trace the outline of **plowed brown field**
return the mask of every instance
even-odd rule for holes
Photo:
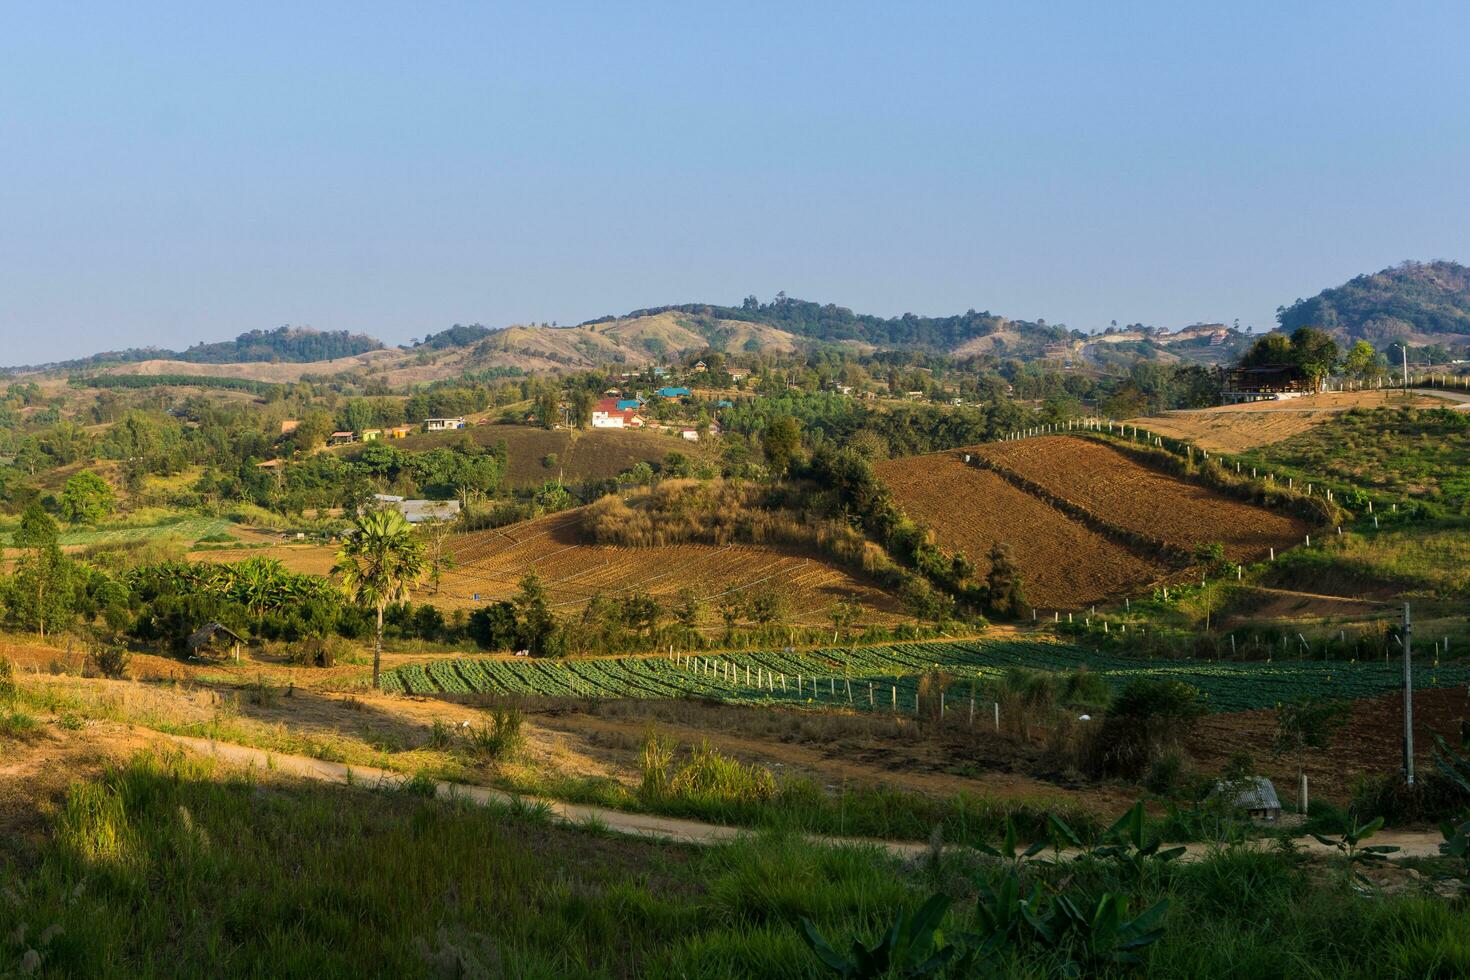
[[[940,545],[962,552],[973,561],[981,577],[989,571],[988,553],[996,541],[1010,544],[1015,561],[1022,572],[1027,600],[1042,608],[1076,608],[1116,596],[1138,592],[1168,572],[1164,565],[1151,562],[1013,485],[994,472],[967,464],[954,452],[882,461],[875,468],[910,516],[934,529]]]
[[[738,544],[723,546],[696,544],[632,548],[583,544],[577,533],[580,509],[494,530],[455,536],[451,545],[457,567],[444,575],[435,605],[465,608],[479,603],[510,597],[522,577],[533,572],[541,578],[558,612],[567,613],[596,595],[613,596],[639,591],[668,599],[687,587],[707,603],[706,617],[716,619],[715,605],[725,596],[774,587],[787,599],[791,622],[803,625],[825,625],[829,609],[844,598],[854,598],[867,608],[866,622],[891,622],[902,617],[897,600],[871,583],[858,579],[817,553],[790,548]]]
[[[1306,522],[1278,511],[1267,510],[1146,467],[1119,450],[1090,439],[1068,436],[1047,436],[986,445],[972,450],[1118,527],[1189,549],[1212,542],[1222,543],[1229,559],[1249,562],[1266,556],[1269,547],[1282,548],[1300,543],[1311,528]]]

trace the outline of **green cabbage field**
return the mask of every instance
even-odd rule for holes
[[[526,658],[453,658],[402,667],[384,674],[384,689],[407,694],[509,694],[588,698],[699,698],[731,703],[762,703],[914,711],[920,674],[935,668],[951,676],[950,697],[967,702],[980,678],[999,675],[1012,666],[1064,671],[1084,665],[1118,689],[1136,676],[1171,677],[1194,685],[1204,692],[1212,711],[1225,712],[1267,707],[1306,696],[1352,699],[1374,696],[1401,686],[1401,662],[1297,660],[1234,662],[1135,659],[1091,651],[1079,645],[1043,641],[969,639],[965,640],[802,651],[775,651],[683,657],[631,657],[551,661]],[[1455,663],[1438,666],[1428,659],[1416,666],[1415,686],[1458,685],[1470,681],[1470,665]]]

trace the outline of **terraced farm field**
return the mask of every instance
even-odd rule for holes
[[[1086,666],[1116,690],[1139,676],[1168,677],[1188,682],[1205,692],[1211,712],[1234,712],[1269,707],[1306,696],[1353,700],[1394,690],[1402,681],[1399,662],[1290,661],[1225,663],[1194,660],[1148,661],[1098,653],[1076,645],[1043,641],[978,639],[797,652],[774,651],[690,658],[636,657],[551,661],[522,658],[459,658],[401,667],[384,675],[384,688],[394,692],[467,694],[476,693],[591,698],[703,698],[727,702],[876,710],[913,712],[921,673],[937,666],[955,678],[948,688],[949,705],[966,711],[975,681],[1017,666],[1057,670]],[[1415,673],[1420,688],[1446,687],[1470,682],[1470,666],[1454,664]]]
[[[1264,509],[1146,467],[1115,448],[1090,439],[1059,435],[988,444],[971,451],[1122,529],[1191,550],[1200,545],[1215,542],[1223,544],[1227,556],[1236,561],[1253,561],[1264,557],[1270,547],[1280,549],[1300,543],[1311,528],[1304,520],[1276,511]]]
[[[1017,488],[996,473],[964,463],[959,453],[948,452],[879,462],[875,468],[911,516],[934,529],[939,544],[969,556],[982,578],[990,570],[989,551],[995,542],[1008,543],[1023,574],[1027,601],[1046,608],[1080,607],[1122,594],[1135,593],[1168,573],[1168,567],[1138,555],[1040,499]]]
[[[533,572],[541,578],[558,612],[566,614],[595,596],[642,592],[667,599],[688,587],[706,603],[706,615],[711,622],[718,617],[713,605],[726,596],[774,587],[788,600],[791,622],[798,625],[828,625],[828,609],[851,596],[868,608],[867,623],[891,622],[901,618],[898,601],[869,582],[862,581],[817,553],[771,546],[687,544],[637,548],[584,544],[577,533],[582,511],[578,509],[499,529],[456,536],[451,545],[456,567],[444,575],[440,595],[432,601],[439,605],[466,607],[511,596],[523,576]]]

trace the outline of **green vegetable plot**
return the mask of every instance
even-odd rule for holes
[[[780,703],[914,712],[919,678],[926,670],[939,669],[954,678],[947,691],[956,704],[968,701],[974,679],[999,675],[1012,666],[1062,671],[1085,666],[1118,690],[1134,677],[1171,677],[1202,689],[1213,711],[1224,712],[1262,708],[1303,697],[1358,699],[1397,689],[1401,684],[1401,662],[1363,661],[1278,660],[1271,662],[1224,662],[1133,659],[1091,651],[1077,645],[1038,641],[988,641],[982,639],[798,652],[777,651],[693,657],[633,657],[559,661],[459,658],[402,667],[383,675],[384,689],[401,693],[485,693],[604,698],[705,698],[731,703]],[[1417,687],[1458,685],[1470,680],[1470,665],[1457,662],[1436,667],[1428,658],[1414,672]]]

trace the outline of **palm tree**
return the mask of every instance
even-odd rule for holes
[[[357,519],[355,531],[339,551],[332,573],[340,577],[343,589],[352,601],[376,607],[376,629],[373,666],[373,687],[379,689],[384,610],[387,604],[404,600],[412,586],[422,579],[426,569],[422,542],[415,537],[412,526],[397,509],[368,512]]]

